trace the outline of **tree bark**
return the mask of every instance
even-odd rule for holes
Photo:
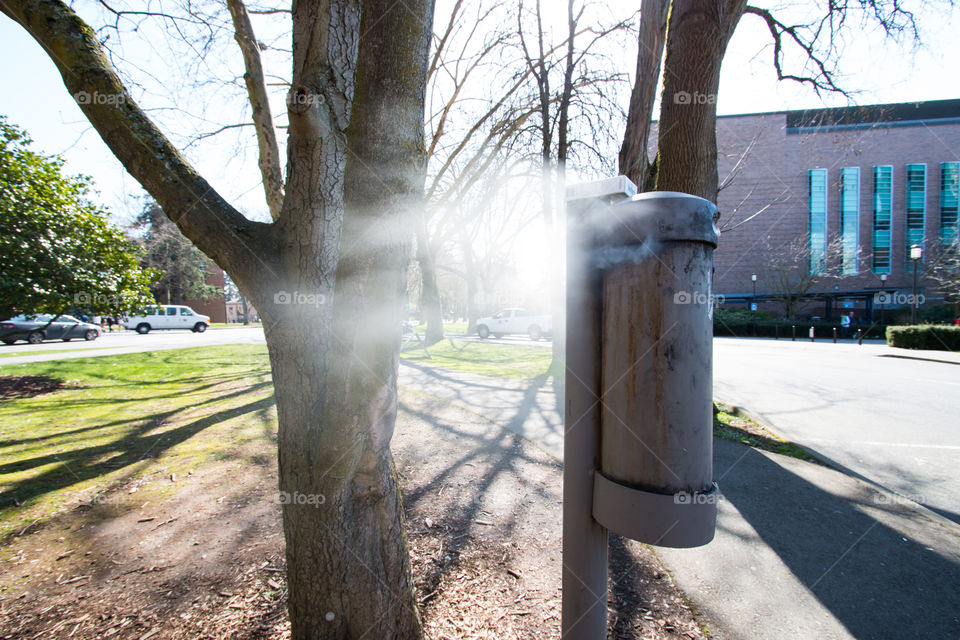
[[[660,74],[670,4],[670,0],[641,0],[641,19],[638,38],[638,52],[635,83],[631,95],[624,138],[619,154],[619,173],[628,177],[642,192],[653,188],[648,179],[651,165],[648,153],[648,143],[658,78]]]
[[[277,407],[281,413],[280,480],[282,492],[306,486],[327,499],[321,509],[289,504],[283,508],[287,540],[291,620],[296,638],[420,638],[420,625],[403,532],[403,511],[389,447],[397,410],[398,352],[414,211],[418,211],[423,189],[423,103],[432,11],[432,0],[418,0],[398,6],[390,0],[364,0],[352,109],[349,120],[343,177],[343,221],[333,294],[331,338],[325,349],[302,349],[308,337],[290,341],[281,336],[269,342],[275,375],[285,382],[277,385]],[[305,399],[301,382],[307,371],[326,385],[313,399]],[[326,370],[319,370],[316,362],[327,362]]]
[[[716,202],[718,187],[716,131],[716,103],[721,65],[728,42],[746,6],[746,0],[674,0],[670,13],[666,44],[667,49],[664,68],[664,87],[659,125],[657,189],[689,193]]]

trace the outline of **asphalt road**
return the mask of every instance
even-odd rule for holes
[[[127,353],[240,343],[265,343],[262,329],[258,327],[221,328],[212,328],[203,333],[181,330],[154,331],[142,336],[133,331],[106,332],[95,341],[72,341],[68,343],[59,340],[46,342],[36,345],[20,342],[13,345],[0,345],[0,366],[31,362]],[[64,350],[68,352],[53,353]]]
[[[718,338],[714,342],[714,391],[717,399],[742,407],[788,439],[808,447],[831,462],[904,497],[924,505],[960,524],[960,359],[953,357],[954,363],[898,357],[892,354],[937,358],[929,352],[919,354],[873,345],[842,344]]]

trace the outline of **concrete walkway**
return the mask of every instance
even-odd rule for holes
[[[682,590],[708,621],[714,638],[738,639],[960,638],[960,527],[914,503],[832,469],[714,439],[715,474],[724,497],[720,505],[716,538],[706,547],[684,550],[656,548]],[[562,403],[546,377],[529,383],[486,377],[401,362],[401,384],[476,413],[531,440],[562,459]]]

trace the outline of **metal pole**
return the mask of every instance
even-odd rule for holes
[[[568,194],[567,225],[566,349],[563,514],[562,613],[561,617],[562,637],[566,640],[599,640],[606,637],[607,613],[607,531],[592,517],[594,474],[600,465],[600,410],[601,286],[598,272],[591,268],[590,260],[593,243],[593,227],[590,223],[591,213],[605,206],[604,200],[598,196],[573,199]]]
[[[792,325],[792,336],[791,341],[795,341],[796,339],[796,326],[794,325]]]
[[[913,295],[911,311],[911,325],[916,325],[917,307],[917,265],[918,261],[915,257],[913,260]]]
[[[836,344],[837,342],[837,329],[835,326],[832,330],[833,334],[833,343]]]

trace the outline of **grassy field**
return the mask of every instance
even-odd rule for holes
[[[260,463],[275,455],[276,420],[266,347],[254,345],[231,345],[58,361],[3,367],[3,376],[41,376],[63,381],[60,390],[30,398],[7,399],[0,406],[0,538],[83,503],[111,500],[111,496],[137,485],[137,478],[182,476],[207,461],[234,458],[243,463]],[[145,488],[143,500],[152,498]]]
[[[0,353],[0,358],[17,357],[47,354],[53,354],[79,351],[75,348],[73,349],[38,350],[24,351],[4,352]],[[102,347],[98,345],[96,349],[117,349],[122,347],[116,346],[110,346]]]
[[[83,504],[108,501],[139,489],[138,500],[160,500],[174,485],[150,480],[182,477],[208,462],[233,461],[240,465],[265,464],[275,456],[276,418],[266,347],[257,345],[230,345],[57,361],[3,367],[2,376],[37,376],[61,382],[61,389],[29,398],[5,399],[0,406],[0,539]],[[505,345],[444,340],[425,351],[413,342],[402,356],[413,362],[491,376],[532,378],[549,373],[551,349],[524,345]],[[720,437],[802,459],[812,459],[801,448],[781,440],[730,407],[717,404],[713,432]]]
[[[6,399],[0,406],[0,539],[84,503],[105,501],[138,485],[145,501],[164,483],[139,482],[149,478],[183,476],[205,462],[237,457],[238,462],[261,462],[275,455],[276,416],[266,347],[254,345],[229,345],[44,362],[3,367],[1,376],[35,376],[55,380],[64,385],[58,390],[33,397]],[[404,357],[427,364],[489,375],[529,378],[546,373],[550,363],[550,349],[533,347],[462,343],[455,347],[445,341],[429,349],[429,355],[411,345]]]
[[[424,350],[420,343],[414,341],[407,344],[402,354],[403,358],[428,365],[484,375],[517,378],[533,378],[547,373],[551,363],[551,349],[524,345],[507,345],[457,341],[444,340]]]

